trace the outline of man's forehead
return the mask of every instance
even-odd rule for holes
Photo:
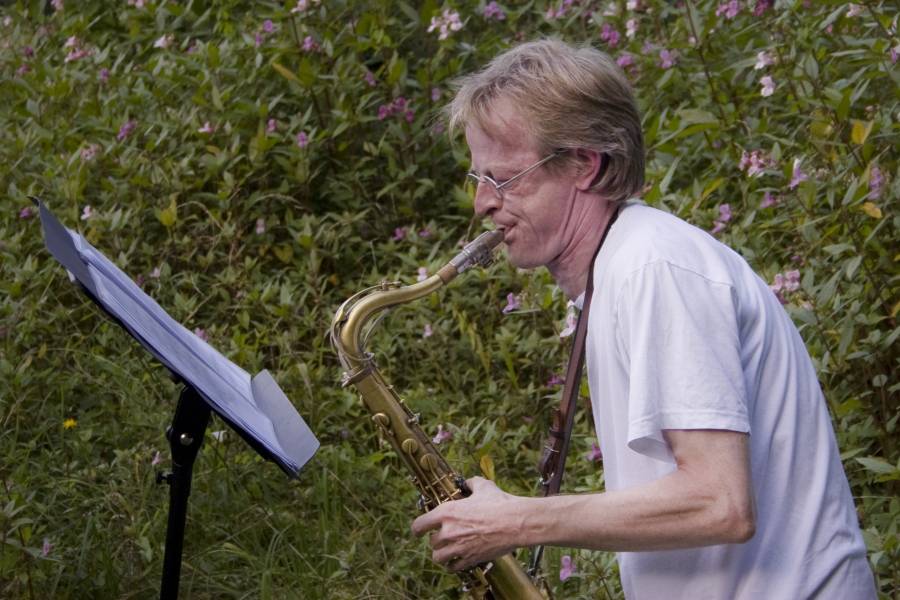
[[[487,109],[483,111],[478,119],[467,127],[467,139],[471,140],[471,136],[468,132],[474,130],[489,139],[490,145],[507,154],[515,155],[522,154],[530,154],[533,146],[531,133],[521,112],[515,107],[513,103],[505,99],[497,99]]]
[[[511,100],[504,97],[500,97],[491,102],[483,113],[479,124],[484,132],[501,143],[521,146],[524,138],[530,140],[530,132],[527,126],[527,122],[521,112]]]

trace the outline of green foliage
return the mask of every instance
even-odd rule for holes
[[[190,1],[68,2],[62,10],[22,0],[0,9],[0,190],[0,456],[0,596],[15,598],[150,598],[158,590],[167,508],[167,491],[154,485],[154,453],[166,454],[163,434],[178,392],[163,370],[76,291],[44,247],[27,195],[41,195],[60,218],[130,272],[177,320],[208,333],[211,343],[248,371],[269,368],[324,444],[297,482],[288,482],[231,433],[207,439],[196,466],[181,591],[189,598],[295,598],[456,597],[457,581],[430,562],[425,544],[408,534],[416,497],[388,447],[379,442],[353,393],[339,388],[339,367],[324,335],[339,302],[380,279],[414,281],[419,266],[432,272],[482,225],[471,218],[471,201],[459,185],[467,163],[464,144],[448,139],[436,111],[452,95],[451,82],[518,40],[549,36],[597,44],[625,63],[642,105],[648,154],[647,200],[719,235],[776,287],[811,350],[829,404],[882,596],[894,597],[900,587],[900,451],[897,432],[898,244],[898,12],[893,2],[737,2],[734,17],[714,0],[502,4],[503,21],[485,16],[485,2],[308,1],[306,10],[294,12],[295,2]],[[388,317],[372,346],[381,366],[434,433],[439,423],[454,434],[446,449],[452,463],[471,475],[490,462],[505,490],[532,494],[540,442],[560,389],[547,383],[565,362],[565,301],[545,272],[521,273],[501,263]],[[612,555],[575,551],[576,576],[559,583],[560,549],[552,549],[544,565],[558,597],[620,597]],[[593,435],[588,415],[580,414],[567,481],[570,490],[602,489],[602,472],[585,458]],[[446,9],[458,11],[464,26],[443,38],[428,25]],[[508,293],[519,295],[522,307],[504,316]]]

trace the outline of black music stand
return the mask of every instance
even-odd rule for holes
[[[77,233],[64,227],[38,198],[32,198],[39,209],[46,245],[51,254],[67,269],[70,277],[86,295],[168,369],[176,380],[184,384],[171,425],[166,432],[172,455],[172,473],[158,473],[157,483],[167,482],[170,487],[170,501],[160,599],[175,600],[178,595],[187,504],[191,489],[193,464],[202,443],[211,413],[215,413],[264,458],[276,462],[288,476],[295,477],[320,446],[318,441],[269,373],[265,370],[253,376],[234,364],[170,316],[128,276]]]

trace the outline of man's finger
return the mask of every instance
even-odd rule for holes
[[[433,529],[439,529],[441,525],[441,521],[440,516],[436,509],[416,518],[412,524],[412,531],[415,535],[420,536]]]

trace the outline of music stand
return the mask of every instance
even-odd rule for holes
[[[31,197],[39,209],[46,247],[67,270],[70,277],[86,295],[168,369],[176,380],[183,384],[172,422],[166,433],[172,455],[172,473],[157,475],[157,483],[166,482],[170,487],[170,501],[160,599],[173,600],[178,596],[187,501],[191,490],[193,464],[201,445],[211,412],[215,413],[264,458],[274,461],[290,477],[294,477],[319,448],[319,442],[270,374],[264,370],[252,377],[170,316],[126,274],[77,233],[64,227],[38,198]]]

